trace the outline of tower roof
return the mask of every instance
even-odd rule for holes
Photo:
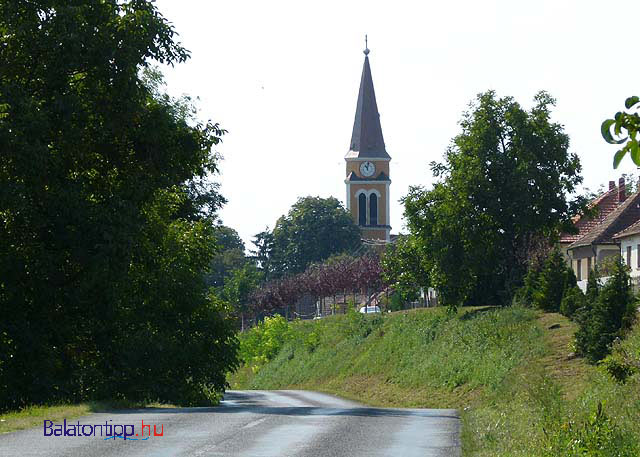
[[[386,151],[378,112],[368,55],[370,49],[364,49],[365,57],[359,91],[356,111],[349,153],[348,151],[346,158],[370,158],[379,159],[383,158],[388,159],[390,158]]]

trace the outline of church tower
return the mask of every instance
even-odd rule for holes
[[[362,232],[362,238],[371,240],[390,241],[390,211],[389,188],[391,183],[389,169],[391,157],[387,154],[383,137],[372,79],[368,55],[370,51],[366,46],[364,52],[365,56],[356,109],[355,118],[349,152],[345,155],[346,167],[346,205]]]

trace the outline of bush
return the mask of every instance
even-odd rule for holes
[[[401,294],[394,292],[389,298],[389,300],[388,309],[392,311],[398,311],[402,310],[404,306],[404,302],[403,297]]]
[[[600,276],[599,269],[597,267],[589,272],[586,291],[586,299],[585,303],[587,306],[595,302],[598,298],[600,290],[600,285],[599,280]]]
[[[600,362],[600,366],[616,381],[621,384],[625,383],[627,379],[637,373],[640,368],[640,360],[632,353],[630,354],[625,346],[629,346],[633,347],[633,341],[625,340],[625,344],[623,344],[621,340],[617,339],[612,343],[612,353],[606,357]]]
[[[533,296],[537,289],[538,278],[539,278],[542,267],[541,262],[534,262],[529,265],[527,273],[524,279],[524,284],[521,288],[517,290],[512,301],[513,305],[529,306],[533,305],[534,300]]]
[[[575,286],[566,290],[560,304],[560,313],[566,316],[571,318],[575,313],[579,309],[583,307],[585,303],[585,297],[579,287]]]
[[[253,369],[257,372],[261,366],[273,359],[278,353],[285,343],[293,339],[294,333],[290,324],[284,317],[277,314],[272,317],[267,317],[260,323],[243,334],[240,340],[239,357],[246,363],[252,365]]]
[[[605,357],[600,363],[600,364],[609,375],[619,383],[624,384],[630,376],[634,375],[637,371],[637,368],[627,360],[619,354],[614,353]]]
[[[561,252],[556,249],[549,256],[545,261],[539,275],[537,282],[537,288],[533,293],[533,304],[537,307],[546,311],[556,312],[559,311],[565,288],[570,282],[571,275],[567,270],[569,269]]]
[[[578,352],[594,363],[602,359],[609,353],[611,343],[618,337],[622,336],[622,332],[629,327],[635,314],[634,299],[631,290],[628,269],[619,260],[611,266],[611,276],[607,282],[601,289],[595,302],[589,303],[583,312],[578,313],[577,318],[579,328],[576,334],[576,345]]]
[[[514,295],[512,302],[515,305],[534,306],[543,310],[553,312],[559,311],[565,294],[578,284],[572,270],[567,264],[561,252],[556,248],[543,262],[537,261],[531,262],[524,280],[524,284]],[[576,298],[575,292],[571,292],[574,296],[570,300]]]
[[[605,414],[601,403],[599,403],[596,411],[592,413],[588,419],[577,423],[570,421],[557,424],[551,429],[545,431],[545,455],[551,457],[606,457],[610,456],[623,457],[636,457],[638,450],[634,438],[624,433],[614,420],[610,418]]]

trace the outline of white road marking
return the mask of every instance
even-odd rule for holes
[[[244,429],[248,429],[254,427],[267,420],[269,418],[265,417],[264,417],[251,422],[240,428]]]

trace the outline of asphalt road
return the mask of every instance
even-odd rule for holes
[[[0,435],[0,456],[27,457],[31,456],[108,457],[134,456],[157,457],[190,456],[261,457],[318,457],[347,456],[351,457],[394,456],[403,457],[426,456],[460,456],[459,435],[460,422],[455,410],[404,409],[372,408],[323,394],[304,391],[229,391],[220,407],[211,408],[148,409],[120,411],[95,414],[67,423],[66,434],[93,434],[98,436],[44,436],[45,433],[64,433],[62,424],[55,423],[28,430]],[[115,432],[130,435],[128,439],[108,437],[107,425],[122,425]],[[141,423],[152,425],[141,435]],[[153,436],[153,425],[158,433],[162,430],[163,436]]]

